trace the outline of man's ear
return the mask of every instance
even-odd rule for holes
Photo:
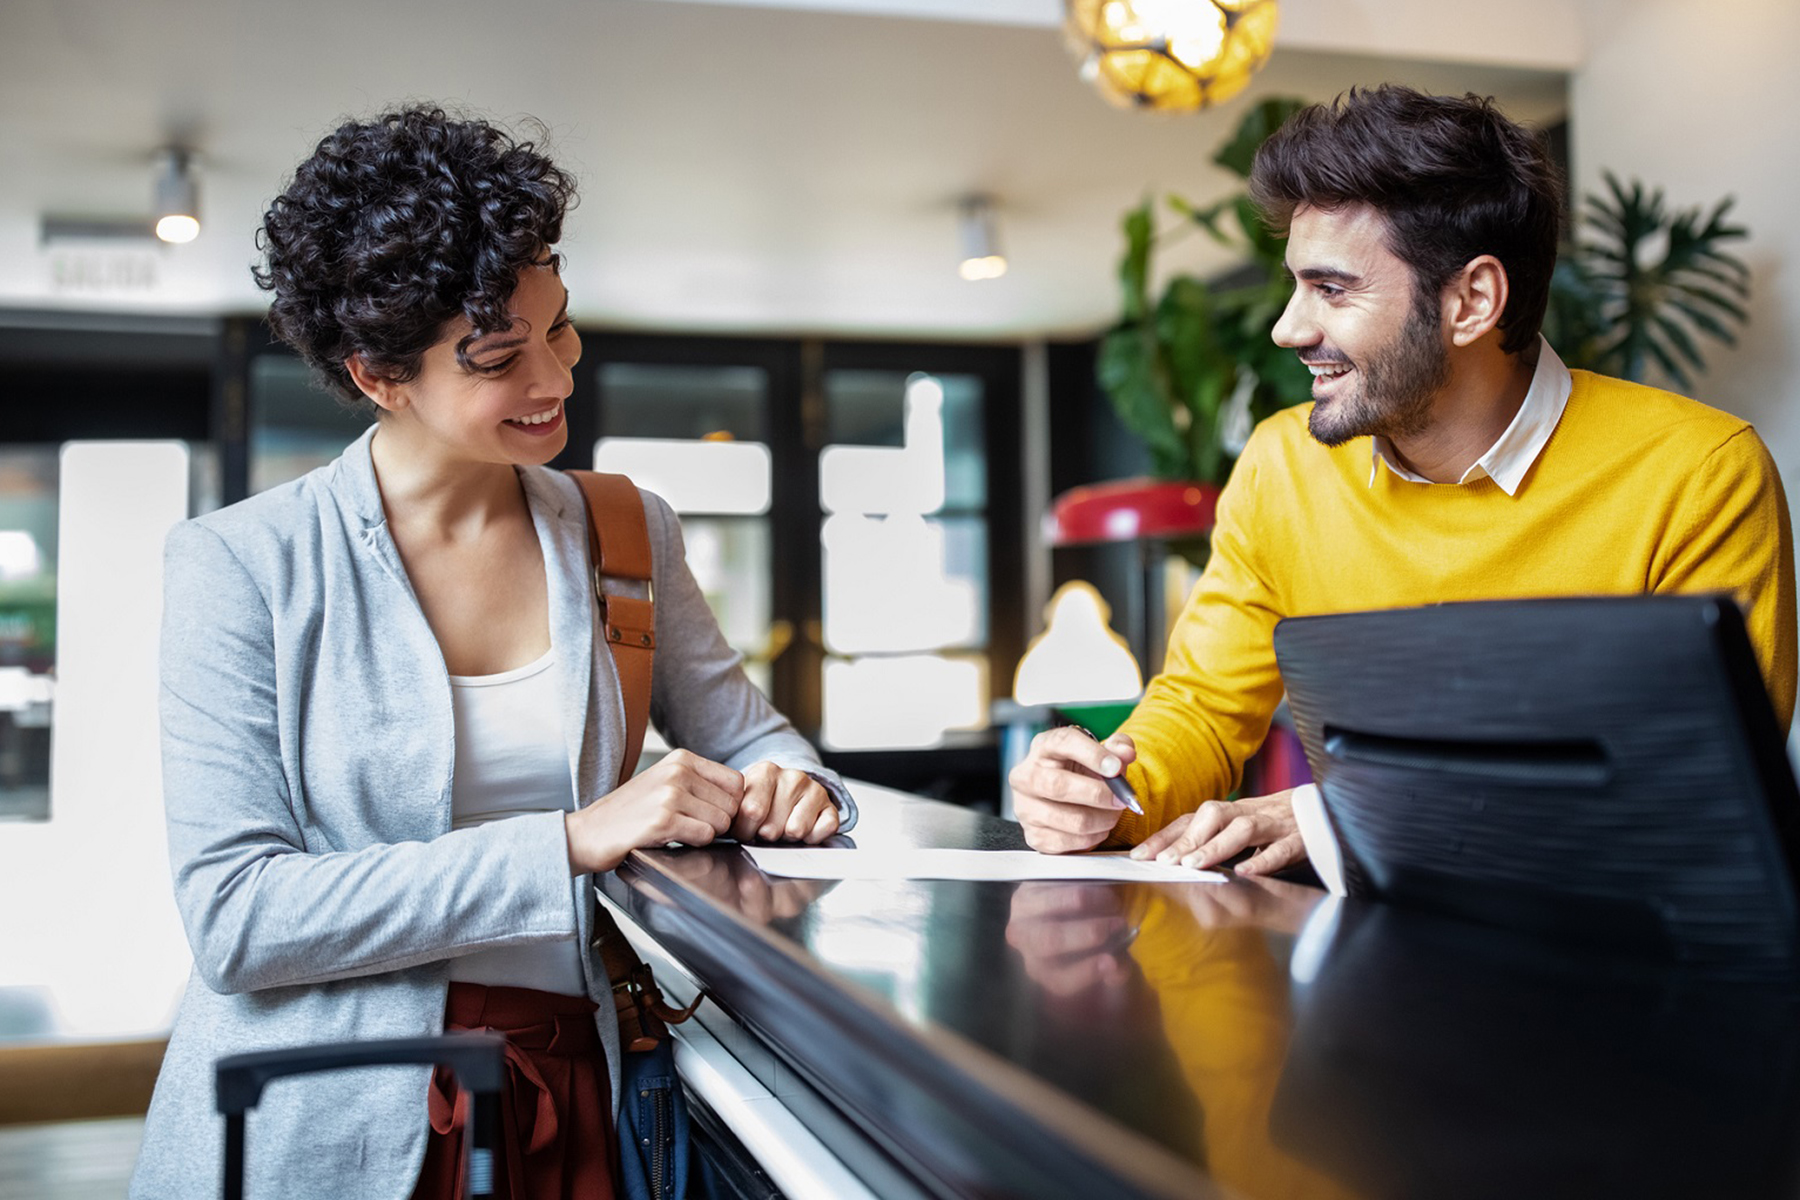
[[[407,393],[403,386],[372,371],[360,354],[352,354],[345,362],[345,368],[355,386],[372,402],[384,411],[393,412],[405,407],[407,403]]]
[[[1451,279],[1444,292],[1446,330],[1453,344],[1460,347],[1470,346],[1495,329],[1505,311],[1509,295],[1509,283],[1504,266],[1493,255],[1481,255],[1470,261]]]

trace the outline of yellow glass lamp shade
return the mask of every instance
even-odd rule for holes
[[[1072,49],[1082,60],[1082,73],[1109,101],[1122,107],[1192,112],[1226,100],[1245,89],[1252,74],[1265,63],[1274,44],[1278,21],[1277,0],[1066,0],[1065,30]]]
[[[1109,627],[1110,608],[1091,584],[1077,580],[1060,586],[1047,607],[1047,628],[1031,642],[1019,664],[1014,681],[1014,700],[1021,705],[1064,706],[1135,700],[1143,690],[1141,671],[1125,641]]]

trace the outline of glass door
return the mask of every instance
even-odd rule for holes
[[[1017,652],[1021,541],[1018,520],[1017,351],[1002,348],[845,344],[826,346],[820,383],[824,435],[817,454],[823,629],[821,741],[833,750],[893,750],[944,746],[986,730],[997,676],[1005,693]]]
[[[730,645],[744,656],[747,673],[766,694],[771,694],[771,664],[792,636],[792,622],[776,622],[773,613],[770,518],[773,492],[773,456],[768,438],[769,370],[751,364],[688,364],[606,360],[592,367],[598,404],[599,434],[592,447],[595,470],[621,473],[668,502],[680,518],[689,565]]]

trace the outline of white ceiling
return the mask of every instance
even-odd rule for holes
[[[1091,332],[1112,318],[1118,215],[1144,194],[1175,191],[1204,201],[1231,185],[1207,160],[1251,101],[1274,92],[1326,99],[1350,85],[1396,80],[1433,90],[1495,94],[1517,118],[1543,122],[1565,111],[1567,68],[1580,59],[1579,26],[1559,0],[1445,6],[1432,0],[1285,0],[1282,42],[1250,93],[1212,114],[1165,118],[1110,109],[1079,81],[1056,28],[1058,0],[750,0],[516,0],[507,7],[473,0],[157,0],[4,0],[0,12],[0,288],[0,309],[202,314],[260,311],[264,301],[247,276],[259,214],[288,171],[336,121],[412,97],[447,101],[510,121],[528,113],[547,122],[553,152],[584,181],[564,245],[575,314],[585,322],[664,329],[998,337]],[[148,211],[152,151],[177,140],[200,153],[204,234],[178,249],[38,242],[41,214],[121,215]],[[971,284],[956,277],[955,200],[971,190],[996,194],[1011,271],[999,281]],[[1224,265],[1197,237],[1169,257],[1195,267]]]

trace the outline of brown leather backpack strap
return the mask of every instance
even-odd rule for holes
[[[620,683],[627,736],[616,787],[628,782],[636,767],[648,725],[655,642],[653,561],[642,497],[627,476],[578,470],[565,472],[581,487],[588,513],[590,574],[602,636],[612,653]],[[641,961],[605,906],[595,902],[595,940],[611,984],[622,1047],[628,1051],[652,1050],[666,1034],[665,1022],[678,1024],[690,1017],[702,998],[699,994],[685,1010],[677,1010],[665,1002],[648,966]],[[646,598],[610,595],[602,589],[605,578],[639,580],[645,584]]]
[[[652,555],[642,497],[627,476],[586,471],[568,471],[581,488],[588,508],[589,564],[602,636],[611,649],[621,686],[626,722],[626,740],[617,785],[624,785],[636,768],[648,724],[655,643]],[[646,598],[605,594],[602,582],[606,578],[637,580],[645,584]]]

